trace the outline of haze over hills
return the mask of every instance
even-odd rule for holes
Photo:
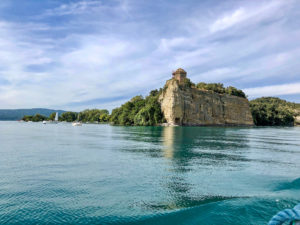
[[[40,114],[49,117],[51,113],[56,112],[57,112],[60,114],[66,111],[61,110],[57,110],[41,108],[34,108],[30,109],[0,109],[0,120],[19,120],[23,118],[23,116],[27,115],[31,115]]]

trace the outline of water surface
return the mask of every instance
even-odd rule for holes
[[[73,127],[68,123],[53,124],[6,122],[0,122],[0,224],[179,224],[185,225],[202,224],[266,224],[273,214],[280,210],[291,207],[300,202],[300,127],[278,128],[240,128],[200,127],[124,127],[86,124],[81,127]]]

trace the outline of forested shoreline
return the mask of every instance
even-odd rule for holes
[[[105,123],[109,122],[110,114],[109,116],[109,111],[105,109],[87,109],[81,112],[75,112],[69,111],[61,113],[58,118],[59,121],[70,122],[79,121],[87,123],[88,122],[92,122],[90,123],[97,122],[101,122]],[[22,120],[27,122],[30,121],[34,122],[49,121],[53,121],[55,118],[56,112],[52,112],[49,117],[39,114],[31,115],[27,115],[22,118]]]
[[[109,123],[113,125],[136,126],[153,126],[160,125],[165,122],[165,121],[158,98],[164,89],[160,89],[158,90],[152,90],[148,96],[144,97],[140,95],[134,97],[119,107],[112,109],[111,115],[107,109],[87,109],[81,112],[74,112],[70,111],[61,113],[59,116],[59,121],[69,122],[80,121],[86,123]],[[262,97],[249,101],[250,108],[255,126],[293,126],[295,121],[295,117],[300,115],[300,104],[288,102],[279,98],[271,97]],[[226,88],[220,83],[202,83],[194,84],[187,78],[185,85],[202,90],[212,91],[216,93],[234,95],[239,97],[246,98],[245,93],[241,90],[230,86]],[[39,122],[44,120],[53,121],[56,113],[54,112],[48,117],[41,114],[23,116],[22,120],[27,121]]]
[[[279,98],[273,97],[261,97],[250,101],[250,107],[255,125],[260,126],[293,126],[295,122],[295,117],[300,115],[300,103],[294,103],[283,100]]]

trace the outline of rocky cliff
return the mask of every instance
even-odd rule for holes
[[[161,105],[162,112],[163,112],[168,124],[173,125],[190,125],[194,126],[205,125],[253,125],[253,119],[250,111],[248,99],[226,94],[220,94],[209,91],[196,89],[198,88],[187,86],[173,74],[173,78],[167,81],[162,93],[159,98]]]
[[[295,111],[294,122],[295,127],[296,126],[300,126],[300,109],[296,109]]]

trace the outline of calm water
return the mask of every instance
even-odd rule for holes
[[[45,125],[37,123],[0,122],[0,224],[184,224],[188,225],[199,224],[266,224],[273,214],[282,209],[292,207],[300,202],[300,128],[228,128],[206,127],[114,127],[106,125],[85,125],[81,127],[72,127],[71,124]]]

